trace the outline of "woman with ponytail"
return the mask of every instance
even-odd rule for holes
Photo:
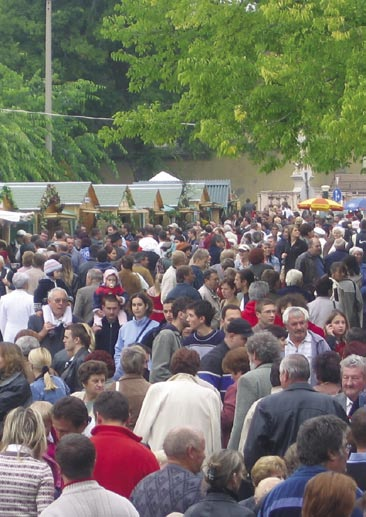
[[[50,352],[45,347],[40,347],[35,349],[34,349],[29,353],[28,360],[35,376],[35,381],[30,385],[33,401],[46,401],[53,404],[59,399],[65,396],[69,395],[70,391],[68,387],[62,379],[52,374],[50,370],[52,359]]]

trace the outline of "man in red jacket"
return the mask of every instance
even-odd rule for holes
[[[153,453],[140,442],[141,438],[137,436],[126,427],[129,416],[129,408],[127,398],[117,391],[107,391],[100,394],[94,402],[94,411],[97,425],[92,431],[92,441],[96,449],[96,462],[94,472],[94,478],[102,487],[128,498],[134,488],[144,477],[153,472],[159,470],[159,465]]]

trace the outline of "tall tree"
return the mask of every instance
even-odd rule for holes
[[[19,74],[0,64],[0,168],[2,181],[42,181],[67,179],[72,180],[91,180],[98,181],[99,164],[107,161],[113,166],[98,136],[88,128],[87,122],[73,117],[57,117],[52,119],[52,129],[54,145],[54,153],[52,157],[45,148],[45,138],[47,130],[47,118],[38,112],[43,111],[43,81],[38,75],[27,81]],[[87,99],[98,99],[98,89],[93,83],[83,80],[55,87],[55,109],[67,114],[81,111]]]
[[[116,6],[115,13],[104,21],[104,35],[113,41],[120,43],[120,49],[114,53],[114,58],[129,64],[130,91],[139,94],[136,108],[115,113],[115,129],[105,128],[101,134],[108,143],[138,136],[147,144],[172,143],[186,135],[206,143],[220,156],[236,156],[247,152],[268,171],[298,156],[297,136],[301,131],[308,137],[305,144],[306,160],[317,171],[331,171],[366,154],[364,134],[366,63],[364,59],[364,47],[366,24],[366,3],[362,0],[261,0],[255,12],[245,7],[247,2],[231,0],[177,0],[173,3],[169,0],[123,0]]]

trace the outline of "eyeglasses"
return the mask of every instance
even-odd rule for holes
[[[59,298],[56,298],[52,300],[56,303],[67,303],[68,301],[68,299],[64,298],[63,299]]]

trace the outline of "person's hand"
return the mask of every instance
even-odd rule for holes
[[[43,328],[47,333],[53,330],[56,326],[50,322],[45,322]]]
[[[102,310],[100,309],[96,309],[98,310],[94,311],[94,314],[101,318],[105,317],[104,316],[104,314]]]
[[[102,330],[102,327],[95,324],[93,324],[92,329],[94,333],[96,333]]]
[[[329,335],[334,336],[334,332],[332,326],[332,324],[330,323],[326,325],[326,333]]]

